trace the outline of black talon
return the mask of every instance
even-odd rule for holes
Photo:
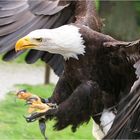
[[[49,103],[45,103],[50,107],[52,107],[52,109],[54,109],[58,108],[58,106],[55,102],[55,104],[51,103],[53,104]]]
[[[26,118],[26,120],[28,123],[36,121],[36,119]]]
[[[23,89],[19,91],[18,90],[17,95],[21,93],[21,92],[25,92],[24,93],[28,91],[24,89]]]
[[[27,116],[23,116],[26,120],[28,122],[33,122],[37,120],[39,118],[44,116],[46,112],[42,113],[34,113],[30,115],[32,116],[25,117]]]
[[[27,116],[23,116],[28,123],[36,121],[36,118],[32,118],[32,116],[26,117]]]
[[[27,105],[31,105],[33,103],[29,102],[27,102],[26,101],[25,106]]]
[[[27,101],[34,100],[36,100],[37,102],[38,98],[36,97],[30,97],[30,99],[29,97]]]

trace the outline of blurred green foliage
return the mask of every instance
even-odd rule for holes
[[[134,1],[134,5],[136,10],[140,13],[140,1]]]
[[[104,1],[100,0],[99,5],[99,9],[100,17],[104,19],[104,23],[105,25],[103,28],[103,32],[112,36],[117,39],[126,41],[130,41],[138,39],[140,36],[140,1],[110,1],[112,0]]]
[[[99,10],[100,2],[100,0],[95,0],[97,12]]]

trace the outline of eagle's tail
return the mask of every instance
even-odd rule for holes
[[[123,99],[122,100],[119,105],[119,109],[115,119],[111,128],[108,133],[103,139],[140,139],[140,83],[136,88]]]

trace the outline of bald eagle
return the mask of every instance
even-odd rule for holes
[[[95,11],[95,6],[93,2],[89,0],[81,1],[47,1],[32,1],[16,1],[12,2],[6,1],[0,3],[4,8],[0,9],[1,17],[1,24],[2,30],[0,30],[0,34],[1,38],[0,43],[1,44],[0,51],[1,52],[9,51],[4,55],[4,60],[8,60],[14,58],[28,49],[32,49],[27,56],[26,61],[31,64],[40,58],[51,65],[60,78],[51,97],[46,102],[57,103],[59,107],[45,112],[46,120],[50,117],[55,117],[56,119],[55,129],[60,130],[70,125],[72,126],[72,130],[75,131],[78,126],[85,122],[88,122],[91,117],[97,123],[104,134],[107,134],[116,115],[118,108],[118,104],[130,91],[133,84],[137,79],[133,65],[139,60],[139,40],[131,42],[125,42],[119,41],[107,35],[100,33],[101,23]],[[15,41],[17,41],[15,48],[16,52],[14,50]],[[122,138],[127,138],[124,134]],[[45,29],[47,28],[55,28],[53,29]],[[127,103],[131,101],[129,99]],[[45,100],[41,99],[45,102]]]

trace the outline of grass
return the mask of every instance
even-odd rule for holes
[[[16,100],[16,103],[15,100],[15,95],[12,93],[8,93],[5,99],[6,100],[1,101],[0,108],[0,139],[5,140],[3,139],[10,140],[36,140],[43,139],[43,137],[40,132],[38,125],[38,122],[28,123],[26,123],[25,118],[24,120],[23,115],[26,115],[27,109],[25,105],[24,106],[25,102],[21,100]],[[67,128],[62,131],[54,131],[53,128],[54,121],[49,121],[48,123],[47,121],[47,126],[46,133],[49,138],[53,140],[78,140],[86,139],[87,140],[93,139],[92,132],[91,134],[92,126],[92,121],[89,122],[88,125],[85,124],[79,128],[78,128],[77,132],[73,133],[71,131],[70,127]],[[48,86],[42,85],[33,86],[27,85],[18,85],[17,87],[20,89],[26,89],[31,92],[45,98],[50,96],[51,95],[54,88],[54,86],[52,85],[46,85]]]

